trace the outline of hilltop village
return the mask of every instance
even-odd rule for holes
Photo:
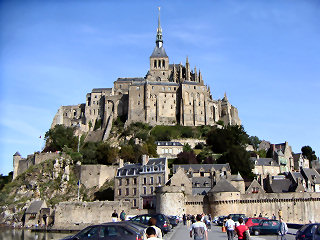
[[[27,192],[33,200],[21,205],[19,210],[2,207],[1,222],[9,224],[23,222],[24,226],[45,225],[52,225],[56,228],[80,228],[89,224],[109,221],[108,217],[115,209],[119,212],[123,209],[130,215],[152,212],[159,212],[170,215],[175,215],[205,213],[213,216],[224,215],[235,212],[253,216],[261,213],[268,218],[282,209],[285,221],[296,223],[305,223],[311,221],[320,221],[320,216],[316,213],[320,211],[320,188],[319,161],[307,159],[302,153],[294,153],[287,142],[276,144],[261,140],[256,148],[250,145],[245,146],[251,158],[253,178],[242,176],[240,172],[235,173],[229,163],[215,163],[216,158],[209,163],[170,164],[187,146],[192,149],[208,144],[204,138],[181,138],[168,141],[155,141],[157,158],[144,154],[139,162],[131,163],[120,158],[115,163],[107,165],[99,164],[82,164],[76,161],[66,152],[48,152],[36,153],[24,158],[17,152],[13,155],[13,181],[23,181],[14,198]],[[156,37],[156,45],[150,57],[150,68],[145,77],[137,78],[118,78],[114,83],[113,88],[96,88],[87,94],[85,103],[74,106],[64,106],[60,107],[52,122],[52,129],[59,125],[76,128],[76,136],[85,136],[84,142],[110,141],[113,136],[111,127],[118,118],[125,119],[124,129],[132,123],[139,122],[155,126],[160,125],[196,127],[206,125],[220,130],[226,126],[241,126],[237,108],[230,104],[226,95],[222,99],[214,100],[211,95],[210,88],[205,85],[201,72],[196,69],[192,70],[187,57],[185,65],[170,63],[163,45],[162,31],[159,15]],[[71,182],[76,182],[86,189],[101,188],[108,182],[113,184],[113,199],[108,201],[87,201],[82,194],[65,201],[48,204],[48,200],[54,198],[57,192],[64,193]],[[45,188],[38,187],[45,179],[59,184],[48,199],[44,197]],[[23,179],[32,175],[32,169],[44,163],[39,173],[39,181],[34,180],[24,184]],[[260,157],[258,151],[268,152],[268,157]],[[140,140],[134,139],[139,144]]]

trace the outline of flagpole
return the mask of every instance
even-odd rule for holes
[[[80,178],[77,185],[78,185],[78,201],[80,201]]]

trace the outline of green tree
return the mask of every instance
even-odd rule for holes
[[[250,135],[249,140],[250,145],[252,145],[255,151],[256,150],[257,150],[261,141],[257,136],[251,136]]]
[[[237,174],[238,172],[243,176],[252,177],[253,162],[249,160],[250,156],[250,155],[243,147],[234,145],[230,147],[228,151],[223,154],[217,161],[217,163],[229,163],[230,165],[232,175],[233,174]]]
[[[198,164],[198,161],[197,161],[195,153],[193,151],[189,151],[187,152],[182,152],[177,155],[177,161],[176,159],[175,164]]]
[[[301,149],[302,155],[308,159],[309,161],[316,160],[317,158],[316,154],[315,156],[315,151],[313,151],[313,149],[309,146],[303,146]]]
[[[117,148],[112,147],[106,142],[100,142],[97,147],[95,152],[96,158],[98,163],[101,164],[109,165],[116,162],[118,157],[118,152]]]
[[[83,157],[82,163],[85,164],[97,164],[98,162],[96,158],[96,154],[97,146],[98,144],[94,142],[86,142],[80,150],[81,153]]]
[[[77,149],[78,139],[74,134],[75,128],[73,127],[67,127],[63,125],[56,125],[55,127],[46,132],[45,136],[46,144],[46,145],[43,151],[45,152],[52,151],[62,151],[64,146],[66,146],[69,148],[73,149],[74,151]]]
[[[185,144],[184,144],[183,148],[183,152],[189,152],[193,151],[191,146],[187,143]]]
[[[214,128],[208,133],[206,141],[208,146],[209,145],[210,145],[214,153],[222,153],[227,152],[230,147],[234,146],[238,146],[245,147],[249,142],[249,137],[242,126],[236,125],[227,125],[229,126],[225,126],[222,128]]]

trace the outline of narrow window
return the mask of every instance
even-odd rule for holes
[[[150,194],[153,194],[153,187],[150,187]]]
[[[133,184],[136,185],[137,183],[137,179],[135,177],[133,180]]]
[[[161,60],[158,60],[158,67],[161,68]]]
[[[133,202],[133,206],[136,207],[137,205],[136,199],[134,199]]]
[[[121,196],[121,189],[118,190],[118,195]]]
[[[161,176],[158,176],[158,184],[161,184]]]
[[[157,62],[158,61],[154,60],[154,68],[157,68]]]
[[[129,194],[129,188],[126,188],[126,196],[130,195]]]
[[[148,193],[147,192],[147,190],[145,186],[144,188],[144,194]]]
[[[153,177],[150,177],[150,184],[153,184]]]
[[[147,179],[145,177],[143,180],[143,184],[146,185]]]
[[[122,184],[122,179],[119,179],[119,186],[123,185]]]
[[[129,185],[129,179],[126,179],[126,185]]]
[[[162,61],[162,66],[165,67],[165,60]]]

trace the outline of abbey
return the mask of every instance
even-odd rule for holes
[[[73,106],[62,106],[55,115],[51,128],[58,124],[63,124],[67,126],[80,126],[80,131],[91,131],[91,129],[97,121],[101,122],[102,129],[105,129],[103,139],[106,139],[112,121],[118,117],[124,117],[128,124],[132,122],[143,122],[152,125],[172,125],[179,124],[185,126],[214,125],[220,120],[227,124],[241,124],[238,114],[238,110],[230,104],[226,96],[221,100],[214,100],[211,95],[210,88],[205,85],[201,72],[196,69],[192,70],[187,57],[185,64],[170,64],[168,55],[167,55],[163,45],[162,29],[160,23],[160,14],[159,14],[156,38],[156,45],[150,57],[150,68],[145,77],[137,78],[118,78],[114,83],[114,88],[96,88],[86,95],[86,103]]]

